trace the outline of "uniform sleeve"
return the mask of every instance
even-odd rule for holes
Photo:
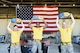
[[[22,32],[23,31],[19,31],[20,35]]]
[[[34,30],[34,27],[32,27],[32,30]]]
[[[10,30],[10,33],[14,32],[12,31],[14,30]]]
[[[42,31],[44,30],[44,27],[41,27]]]
[[[62,27],[57,28],[61,31],[62,29]]]
[[[71,26],[68,28],[71,30],[74,28]]]

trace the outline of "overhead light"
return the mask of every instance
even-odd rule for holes
[[[6,6],[6,4],[3,4],[3,6]]]
[[[47,4],[44,5],[47,6]]]
[[[75,4],[72,5],[75,6]]]
[[[59,5],[60,6],[61,6],[60,2]]]
[[[33,6],[33,4],[30,5]]]
[[[17,4],[17,8],[19,8],[19,4]]]

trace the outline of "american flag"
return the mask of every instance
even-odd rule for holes
[[[56,6],[20,6],[16,8],[16,12],[17,18],[21,18],[24,23],[25,28],[24,31],[27,32],[31,32],[32,31],[29,27],[28,25],[30,21],[31,17],[32,19],[34,15],[38,16],[42,16],[44,19],[48,24],[47,28],[44,29],[44,32],[57,32],[58,30],[56,23],[56,19],[58,15],[58,6],[54,5]],[[36,24],[36,22],[40,22],[40,26],[44,26],[44,22],[41,20],[33,20],[32,25],[32,26],[36,26],[35,22]],[[21,29],[22,28],[21,23],[17,23],[19,29]]]

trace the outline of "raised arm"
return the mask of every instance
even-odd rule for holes
[[[44,30],[48,25],[44,19],[43,18],[44,25],[45,23]]]
[[[10,26],[11,22],[11,19],[7,27],[8,31],[12,30],[11,29]]]
[[[72,27],[74,27],[75,21],[75,20],[72,14],[70,16],[72,20]]]
[[[22,31],[23,31],[25,27],[23,23],[23,21],[21,22],[22,26],[21,32]]]
[[[33,20],[33,17],[29,23],[29,27],[32,28],[32,25],[31,24]]]
[[[60,27],[59,24],[59,17],[57,17],[57,19],[56,23],[58,28]]]

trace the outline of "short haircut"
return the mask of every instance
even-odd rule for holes
[[[12,26],[14,27],[18,26],[16,25]]]

